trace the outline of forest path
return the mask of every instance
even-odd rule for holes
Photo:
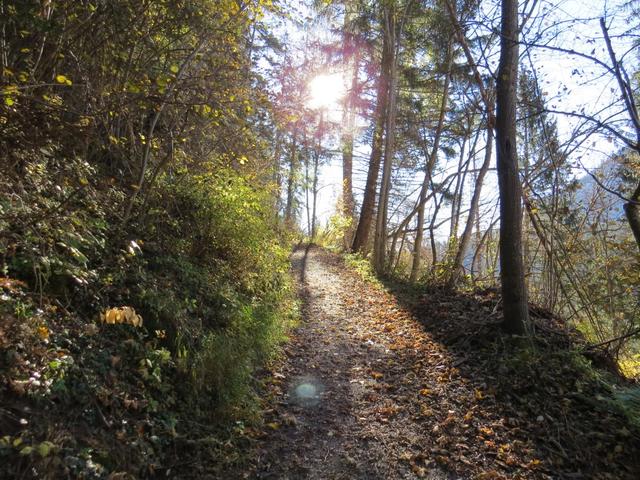
[[[268,387],[271,395],[266,415],[267,434],[260,441],[253,458],[254,465],[247,477],[265,479],[406,479],[423,478],[435,480],[453,478],[441,472],[433,459],[425,457],[425,438],[435,435],[423,418],[433,414],[426,401],[430,391],[414,370],[420,364],[414,356],[419,353],[412,345],[425,339],[425,334],[415,322],[390,301],[392,297],[368,284],[343,266],[340,258],[322,249],[312,246],[297,249],[292,256],[293,269],[298,279],[303,318],[286,350],[286,359],[274,373]]]
[[[536,352],[526,350],[499,334],[499,297],[490,290],[464,294],[432,288],[420,295],[390,294],[383,286],[366,281],[338,256],[315,246],[297,249],[291,257],[302,305],[302,321],[285,348],[284,358],[268,372],[263,390],[264,428],[253,432],[250,448],[242,455],[249,461],[241,475],[226,478],[339,480],[354,479],[508,480],[512,479],[551,480],[638,480],[640,469],[640,431],[631,431],[626,418],[607,404],[608,387],[582,366],[585,361],[565,353],[573,342],[557,319],[534,314],[538,330]]]

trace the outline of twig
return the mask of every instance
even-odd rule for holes
[[[586,348],[589,350],[605,346],[614,342],[623,340],[630,337],[640,334],[640,328],[636,328],[638,329],[632,330],[632,331],[615,338],[596,344],[590,345]]]

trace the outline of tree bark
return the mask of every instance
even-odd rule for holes
[[[450,276],[446,286],[453,289],[459,281],[463,270],[463,265],[464,257],[468,251],[474,224],[478,216],[480,200],[483,182],[490,165],[493,147],[493,129],[489,126],[487,129],[487,135],[484,160],[476,179],[474,191],[471,201],[467,220],[452,267]]]
[[[342,182],[342,204],[344,217],[353,221],[355,212],[355,206],[352,183],[355,118],[355,98],[358,89],[359,51],[356,47],[351,23],[355,8],[355,2],[346,1],[345,6],[344,33],[343,42],[343,59],[346,65],[351,65],[351,86],[346,96],[344,108],[344,114],[345,128],[342,138],[343,173]],[[344,232],[344,248],[348,249],[352,243],[354,232],[354,226],[350,225]]]
[[[521,187],[519,178],[516,142],[516,87],[518,63],[518,0],[502,0],[501,49],[497,80],[497,104],[496,127],[497,165],[500,202],[500,260],[503,308],[504,314],[503,326],[507,332],[520,335],[529,333],[528,299],[525,286],[521,239]]]
[[[623,207],[629,224],[632,232],[636,241],[638,247],[640,250],[640,183],[631,198],[631,202],[626,202]]]
[[[297,125],[294,130],[290,154],[290,164],[287,181],[287,199],[285,207],[285,225],[288,227],[292,226],[294,202],[295,190],[295,179],[297,164]]]
[[[386,117],[386,132],[384,148],[383,173],[380,189],[375,231],[373,264],[375,271],[379,274],[385,274],[386,268],[387,226],[388,204],[391,181],[392,165],[395,154],[395,130],[397,86],[397,55],[398,51],[396,39],[396,14],[392,5],[385,5],[384,20],[385,35],[391,53],[389,73],[389,88]]]
[[[378,82],[376,105],[374,116],[375,121],[369,165],[363,200],[358,225],[354,237],[352,248],[352,252],[363,252],[367,247],[375,206],[376,192],[382,154],[385,122],[387,110],[387,103],[389,92],[389,72],[393,45],[389,45],[387,36],[384,34],[381,62],[381,70]]]

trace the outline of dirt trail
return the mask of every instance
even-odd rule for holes
[[[551,333],[536,336],[536,353],[529,353],[499,334],[499,298],[490,291],[460,294],[433,289],[405,308],[402,295],[397,297],[367,282],[346,266],[339,257],[317,247],[297,249],[292,260],[303,305],[303,319],[286,348],[284,360],[267,375],[264,395],[265,429],[255,433],[244,473],[227,478],[280,479],[382,479],[565,480],[636,480],[640,469],[640,432],[630,429],[624,417],[606,405],[607,388],[565,353],[572,341],[555,318],[535,315],[537,327]]]
[[[274,375],[271,390],[273,394],[272,409],[268,414],[269,435],[262,439],[254,457],[254,470],[249,476],[254,478],[300,479],[402,479],[425,478],[435,480],[453,478],[432,467],[420,456],[424,446],[421,441],[425,434],[420,412],[406,408],[416,400],[403,395],[405,381],[410,382],[415,392],[415,374],[409,370],[394,376],[392,370],[399,360],[393,348],[394,335],[379,336],[371,329],[376,320],[377,308],[370,306],[372,292],[365,290],[364,282],[357,277],[346,275],[337,258],[319,248],[300,248],[293,254],[292,263],[300,281],[299,287],[303,303],[303,321],[288,348],[286,361]]]

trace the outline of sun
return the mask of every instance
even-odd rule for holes
[[[322,74],[318,75],[311,80],[308,85],[309,95],[308,106],[315,109],[320,108],[324,108],[331,109],[339,107],[339,102],[344,96],[346,92],[345,82],[343,76],[337,73],[331,74]]]

